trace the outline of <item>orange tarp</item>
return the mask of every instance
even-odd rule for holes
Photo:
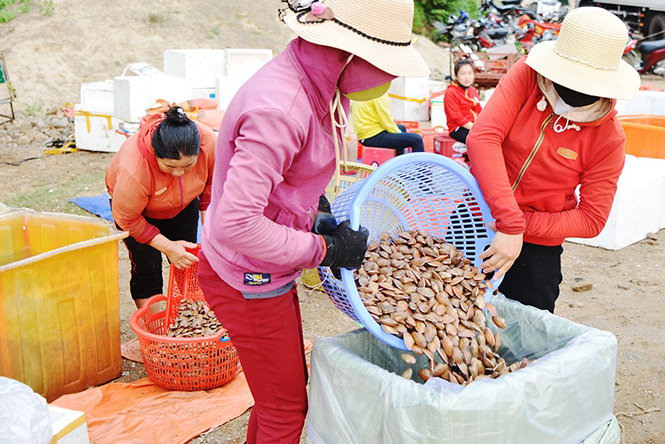
[[[185,443],[204,432],[238,417],[255,403],[245,380],[244,373],[240,372],[235,379],[223,386],[212,390],[190,392],[165,390],[152,383],[147,377],[132,383],[112,383],[75,394],[64,395],[52,403],[57,406],[85,412],[90,441],[99,444],[147,443],[160,444],[176,444]]]

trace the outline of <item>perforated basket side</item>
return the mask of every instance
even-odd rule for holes
[[[369,243],[378,239],[381,232],[386,231],[392,235],[405,230],[422,229],[456,246],[476,267],[481,261],[477,257],[492,240],[493,234],[486,224],[493,219],[474,178],[459,164],[443,156],[427,153],[417,153],[397,157],[385,163],[366,179],[353,184],[334,200],[332,210],[338,222],[350,220],[352,228],[357,229],[362,226],[370,231]],[[335,305],[353,319],[360,322],[377,337],[392,346],[406,350],[402,339],[384,332],[366,310],[356,289],[352,271],[343,269],[341,281],[336,279],[324,269],[319,274],[328,277],[322,284]]]
[[[168,390],[191,391],[213,389],[233,380],[237,374],[239,361],[236,350],[229,339],[222,339],[225,330],[213,337],[191,338],[171,338],[163,335],[165,322],[165,311],[153,313],[150,307],[167,299],[162,295],[151,297],[146,305],[133,314],[130,320],[131,327],[137,333],[145,367],[149,377],[154,383]]]

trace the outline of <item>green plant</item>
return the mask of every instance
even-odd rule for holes
[[[26,105],[25,109],[22,113],[27,117],[31,116],[33,113],[40,112],[42,109],[42,105]]]
[[[0,10],[0,23],[4,23],[8,22],[13,19],[16,15],[12,12],[5,9],[1,9],[3,10]]]
[[[473,17],[477,15],[479,7],[479,0],[415,0],[414,27],[414,32],[425,35],[431,35],[433,32],[432,22],[439,21],[445,23],[448,21],[448,16],[452,14],[459,14],[460,9],[465,10],[469,15]]]
[[[53,15],[54,11],[54,8],[53,1],[49,0],[47,0],[43,2],[43,3],[40,7],[40,13],[43,15],[48,17]]]
[[[22,5],[20,9],[20,12],[25,13],[27,13],[30,9],[32,5],[32,0],[20,0],[20,2]]]

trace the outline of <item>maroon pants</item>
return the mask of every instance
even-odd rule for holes
[[[304,349],[301,316],[296,287],[281,296],[264,299],[245,299],[241,293],[224,282],[210,266],[202,253],[199,264],[199,282],[207,301],[221,323],[228,330],[230,338],[237,350],[244,373],[255,402],[250,417],[247,435],[247,444],[299,444],[307,410],[307,369]]]

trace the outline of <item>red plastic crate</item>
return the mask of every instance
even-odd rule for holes
[[[378,166],[396,156],[396,149],[391,149],[365,146],[363,150],[363,154],[362,163],[369,165]]]
[[[395,124],[400,125],[404,125],[408,132],[411,129],[416,129],[420,127],[420,123],[417,121],[399,120],[395,120]]]
[[[457,141],[447,135],[439,135],[434,137],[434,151],[437,153],[461,162],[468,165],[466,161],[468,157],[467,154],[467,148],[465,144]]]
[[[419,128],[409,131],[421,135],[423,139],[425,150],[425,152],[435,152],[434,145],[434,139],[436,136],[447,135],[447,132],[440,128],[433,128]]]

